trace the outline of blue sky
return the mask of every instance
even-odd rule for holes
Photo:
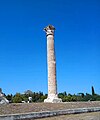
[[[94,86],[96,93],[100,94],[100,1],[98,0],[0,0],[0,86],[5,94],[11,93],[15,94],[17,91],[22,93],[28,89],[36,92],[41,91],[47,94],[47,65],[46,60],[47,62],[46,55],[46,36],[43,28],[49,24],[54,25],[56,29],[55,34],[55,46],[56,54],[57,70],[57,74],[58,92],[66,91],[67,93],[76,94],[79,92],[87,93],[85,92],[91,93],[91,86]]]

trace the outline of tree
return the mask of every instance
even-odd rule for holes
[[[34,93],[30,90],[28,90],[24,92],[25,94],[32,95]]]
[[[2,88],[0,88],[0,93],[2,93]]]
[[[13,98],[13,102],[16,103],[21,103],[23,100],[22,95],[20,93],[16,93],[16,94]]]
[[[12,94],[8,94],[6,97],[9,102],[12,103],[13,94],[12,96]]]
[[[92,85],[92,94],[94,97],[95,94],[94,87]]]
[[[84,97],[84,93],[79,93],[77,94],[83,98]]]

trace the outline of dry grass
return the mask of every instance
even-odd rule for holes
[[[0,115],[5,114],[11,114],[20,113],[35,112],[46,111],[61,110],[67,109],[80,108],[95,107],[100,107],[100,101],[98,102],[75,102],[61,103],[23,103],[17,104],[19,103],[15,104],[10,104],[4,105],[0,105]]]

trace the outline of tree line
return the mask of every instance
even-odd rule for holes
[[[15,95],[9,94],[4,96],[9,100],[10,103],[20,103],[25,102],[23,103],[32,102],[43,102],[45,98],[46,99],[47,98],[47,94],[43,94],[43,92],[33,92],[30,90],[28,90],[23,93],[25,94],[17,93]],[[69,93],[67,94],[66,92],[60,93],[59,92],[58,97],[62,99],[63,102],[70,102],[85,101],[100,101],[100,95],[95,93],[94,88],[92,85],[91,90],[91,94],[87,93],[86,94],[82,93],[78,93],[77,95],[75,94],[73,95]],[[29,99],[30,98],[32,99]]]

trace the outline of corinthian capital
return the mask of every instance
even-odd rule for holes
[[[44,30],[45,31],[47,36],[50,35],[54,35],[54,30],[55,30],[54,26],[50,25],[49,25],[45,27]]]

